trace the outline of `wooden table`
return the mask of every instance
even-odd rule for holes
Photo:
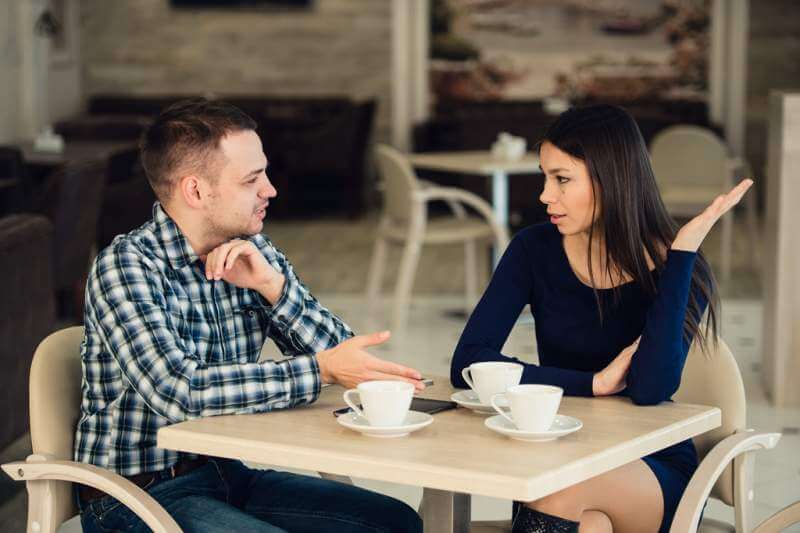
[[[158,446],[162,448],[273,465],[424,487],[422,514],[426,532],[469,532],[471,494],[525,501],[537,499],[719,426],[721,415],[718,408],[674,403],[648,407],[635,406],[628,399],[613,397],[600,399],[565,397],[559,412],[580,418],[585,424],[580,431],[554,441],[541,443],[521,442],[493,433],[483,425],[485,417],[461,408],[436,414],[434,424],[404,438],[380,439],[363,436],[337,424],[331,411],[344,405],[341,387],[331,386],[324,389],[318,401],[312,405],[262,414],[223,416],[197,419],[162,428],[158,433]],[[439,377],[421,396],[447,400],[454,390],[446,378]]]

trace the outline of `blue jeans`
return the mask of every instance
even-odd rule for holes
[[[237,461],[213,459],[202,466],[174,479],[169,477],[168,471],[159,474],[145,490],[162,505],[185,532],[268,532],[272,533],[289,532],[422,532],[422,520],[411,507],[395,499],[353,486],[318,478],[271,470],[252,470]],[[135,532],[149,532],[145,524],[125,506],[109,495],[81,506],[81,522],[85,533],[118,531]]]

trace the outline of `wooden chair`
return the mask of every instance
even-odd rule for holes
[[[54,533],[62,522],[78,513],[72,483],[79,483],[97,488],[119,500],[138,516],[154,531],[160,533],[176,533],[181,531],[180,527],[149,494],[125,478],[105,469],[83,463],[73,461],[73,444],[81,399],[81,374],[80,345],[83,339],[83,327],[72,327],[55,332],[43,340],[35,352],[30,373],[30,425],[33,453],[25,461],[3,464],[2,468],[12,479],[25,482],[28,493],[28,513],[27,532]]]
[[[409,161],[402,153],[388,146],[380,145],[376,149],[378,167],[384,183],[384,209],[379,225],[367,283],[367,306],[369,316],[373,316],[379,301],[381,284],[387,258],[388,244],[405,244],[394,294],[392,328],[397,332],[404,331],[407,322],[409,303],[414,279],[422,246],[427,245],[463,243],[465,252],[465,305],[469,312],[478,299],[477,247],[479,243],[492,244],[500,251],[504,250],[509,240],[508,230],[497,222],[488,203],[472,193],[456,188],[434,186],[418,180]],[[430,219],[427,215],[427,204],[435,200],[446,201],[454,215],[443,219]],[[481,217],[468,217],[465,206],[474,209]]]
[[[719,339],[718,345],[709,344],[707,353],[703,353],[697,343],[691,347],[684,370],[681,385],[674,397],[679,402],[720,407],[722,414],[722,426],[696,437],[694,441],[701,463],[682,498],[672,524],[671,533],[734,531],[742,533],[751,531],[753,483],[753,452],[774,447],[781,436],[777,433],[757,433],[746,430],[746,405],[744,388],[737,364],[730,350],[723,340]],[[706,500],[709,495],[734,508],[736,525],[733,526],[705,517],[698,530],[697,523]],[[511,521],[473,522],[472,533],[497,533],[511,531]],[[776,523],[798,514],[800,510],[791,506],[774,517]],[[758,527],[769,527],[768,520]],[[763,529],[761,533],[775,530]]]

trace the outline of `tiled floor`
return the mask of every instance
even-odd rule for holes
[[[756,461],[755,488],[755,520],[759,521],[789,503],[800,499],[800,408],[777,409],[770,406],[760,385],[759,362],[761,307],[758,297],[758,278],[747,270],[747,252],[739,248],[734,264],[735,270],[732,284],[726,290],[722,313],[722,333],[736,356],[743,375],[748,398],[748,425],[758,430],[783,432],[784,436],[776,449],[760,453]],[[366,317],[361,293],[371,245],[371,218],[355,222],[329,221],[272,224],[268,227],[274,239],[287,253],[299,272],[323,303],[342,316],[359,333],[387,327],[385,317]],[[463,277],[461,253],[459,248],[443,248],[438,252],[424,251],[421,265],[417,296],[413,299],[408,332],[373,351],[379,356],[414,366],[427,375],[447,376],[451,355],[465,321],[444,313],[462,305],[458,295]],[[521,324],[514,328],[504,351],[526,360],[535,361],[536,346],[531,324]],[[0,505],[0,531],[23,531],[25,495],[21,492]],[[510,514],[510,503],[476,496],[473,500],[473,519],[502,518]],[[416,505],[421,497],[420,488],[357,480],[358,484],[388,493]],[[732,521],[732,510],[712,502],[706,512],[708,516]],[[24,456],[27,443],[23,442],[4,456],[5,460]],[[63,531],[79,531],[77,524],[73,522],[64,527]],[[277,348],[267,346],[268,355],[277,356]],[[711,241],[710,252],[712,262],[716,260]],[[390,288],[391,274],[385,288]],[[791,530],[800,532],[800,525]]]

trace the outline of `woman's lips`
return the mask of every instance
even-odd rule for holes
[[[550,218],[551,222],[555,224],[559,222],[558,221],[565,217],[565,215],[551,215]]]

